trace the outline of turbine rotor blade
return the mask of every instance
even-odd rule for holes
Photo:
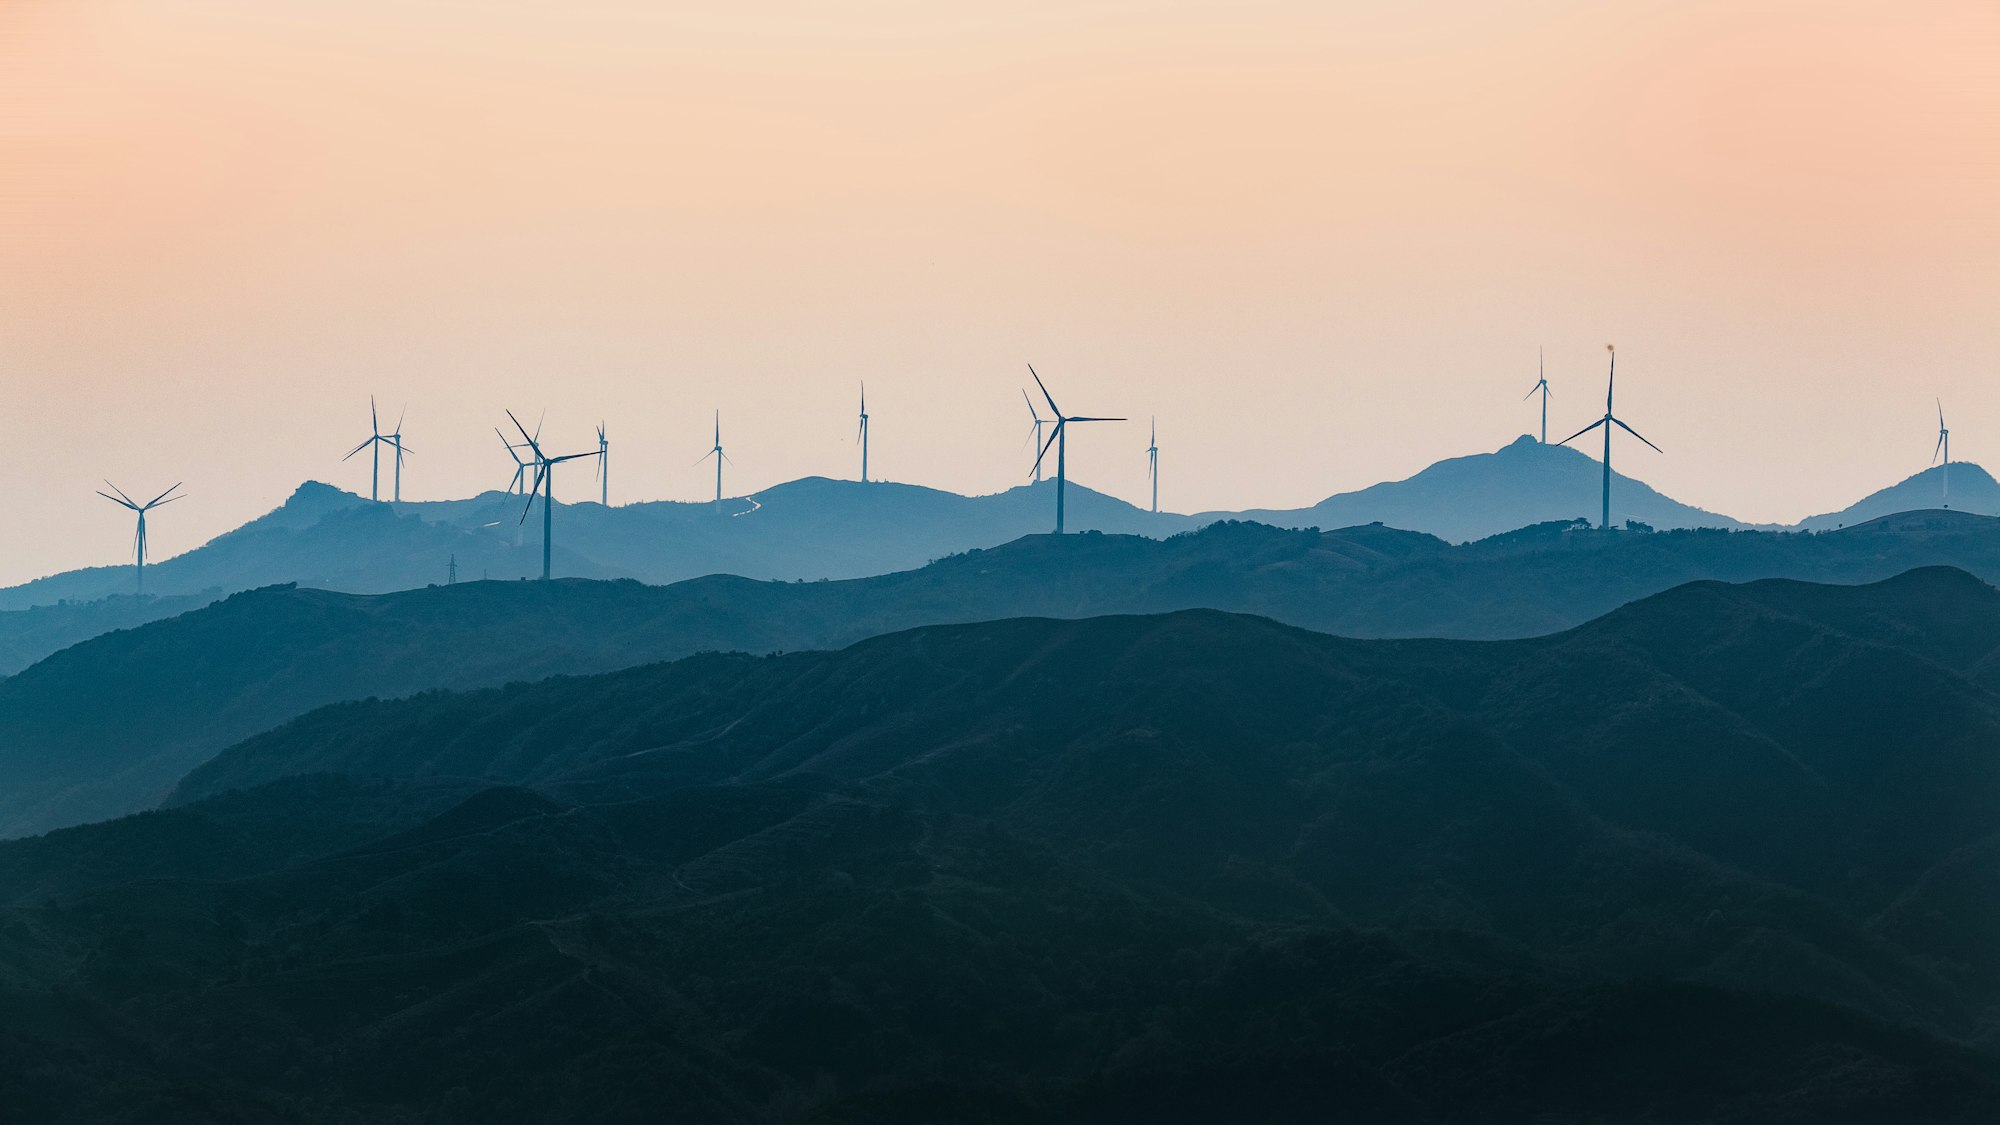
[[[1065,419],[1068,422],[1120,422],[1129,420],[1128,418],[1120,417],[1100,417],[1078,416]]]
[[[148,506],[156,505],[163,502],[168,495],[181,487],[183,482],[177,482],[175,485],[164,491],[149,502]]]
[[[98,489],[97,494],[115,503],[133,510],[137,511],[138,507],[125,500],[102,491]]]
[[[516,426],[518,431],[521,432],[529,447],[534,453],[538,461],[543,458],[536,438],[530,434],[510,410],[506,413]],[[538,433],[540,428],[540,424],[538,420]]]
[[[536,497],[542,486],[546,466],[538,462],[534,481],[528,492],[528,498],[519,521],[517,522],[523,523],[532,509]]]
[[[115,485],[110,482],[106,478],[105,483],[114,492],[128,504],[134,504],[130,497]]]
[[[1054,402],[1045,384],[1040,380],[1031,363],[1028,366],[1032,377],[1034,378],[1051,408],[1052,412],[1059,421],[1062,417],[1061,412]]]
[[[1066,420],[1059,418],[1049,434],[1038,455],[1032,472],[1038,472],[1049,449],[1055,444],[1059,437]]]
[[[1614,417],[1611,421],[1631,435],[1644,443],[1658,452],[1664,452],[1660,448],[1628,425]]]
[[[1556,444],[1560,445],[1565,444],[1605,424],[1607,420],[1601,418],[1566,438]]]

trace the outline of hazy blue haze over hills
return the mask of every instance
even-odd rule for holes
[[[1078,617],[1207,608],[1259,614],[1302,627],[1355,637],[1521,637],[1551,633],[1689,580],[1781,577],[1867,583],[1924,565],[1949,564],[2000,581],[2000,520],[1960,513],[1909,513],[1824,535],[1696,530],[1634,535],[1548,525],[1463,546],[1375,525],[1328,533],[1225,523],[1165,540],[1111,535],[1036,536],[907,572],[842,582],[780,583],[716,576],[663,587],[586,581],[469,583],[372,597],[290,588],[261,589],[188,614],[82,642],[0,683],[0,834],[19,835],[150,807],[176,778],[229,744],[328,702],[604,671],[711,650],[769,651],[831,648],[912,626],[1027,616]]]
[[[1870,495],[1841,511],[1810,517],[1797,526],[1807,530],[1824,530],[1857,524],[1899,512],[1947,507],[1951,510],[1985,514],[2000,514],[2000,484],[1978,464],[1967,462],[1953,462],[1949,468],[1949,496],[1945,493],[1946,471],[1943,467],[1933,467]]]
[[[328,1105],[380,1119],[644,1120],[669,1104],[693,1119],[846,1121],[1317,1120],[1336,1105],[1367,1121],[1990,1121],[2000,1110],[2000,940],[1990,903],[2000,845],[1999,592],[1957,571],[1933,568],[1853,589],[1784,582],[1684,585],[1557,636],[1505,642],[1347,640],[1218,612],[939,626],[881,636],[838,652],[717,656],[495,690],[333,706],[240,744],[187,779],[179,808],[0,845],[0,1030],[9,1103],[94,1122],[157,1113],[330,1121]]]
[[[1208,513],[1210,519],[1231,516],[1280,526],[1332,528],[1377,521],[1396,527],[1423,531],[1451,541],[1474,540],[1543,522],[1587,518],[1596,523],[1602,504],[1602,464],[1567,446],[1546,445],[1526,435],[1500,450],[1442,461],[1403,481],[1385,482],[1354,492],[1336,495],[1308,508],[1291,510],[1253,509],[1238,513]],[[1661,529],[1693,527],[1736,528],[1747,526],[1732,518],[1679,503],[1618,471],[1614,459],[1612,506],[1614,523],[1634,520]]]
[[[913,485],[806,478],[718,504],[652,502],[606,509],[594,503],[557,504],[554,569],[557,575],[665,582],[717,573],[776,579],[850,578],[906,570],[943,556],[1050,530],[1054,509],[1053,481],[973,498]],[[148,590],[165,595],[228,592],[285,582],[365,594],[444,582],[449,561],[456,555],[460,579],[536,576],[540,574],[540,510],[522,524],[522,499],[494,492],[467,500],[377,505],[326,485],[308,482],[282,507],[202,547],[148,567]],[[1521,439],[1496,452],[1446,460],[1408,479],[1331,497],[1312,508],[1189,515],[1147,512],[1072,483],[1068,517],[1071,529],[1165,536],[1231,517],[1283,526],[1334,528],[1377,522],[1454,541],[1478,539],[1543,522],[1598,517],[1600,465],[1576,450]],[[133,575],[128,565],[77,570],[0,591],[0,611],[129,593]],[[1637,480],[1614,476],[1613,521],[1632,519],[1656,528],[1743,527],[1738,521],[1672,501]],[[1825,521],[1854,523],[1899,507],[1934,508],[1924,474]],[[1957,463],[1959,510],[2000,514],[2000,486],[1975,465]]]

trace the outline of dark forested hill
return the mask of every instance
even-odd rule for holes
[[[911,626],[1033,615],[1066,617],[1208,608],[1259,614],[1315,630],[1353,636],[1517,637],[1557,631],[1687,580],[1784,576],[1836,582],[1871,582],[1916,566],[1943,562],[2000,580],[2000,521],[1957,513],[1915,513],[1822,535],[1688,531],[1653,534],[1604,533],[1553,524],[1462,546],[1373,525],[1326,533],[1227,523],[1163,541],[1134,536],[1039,536],[949,558],[921,570],[847,582],[779,583],[716,576],[659,588],[630,582],[470,583],[372,597],[287,588],[257,590],[182,616],[79,644],[0,684],[0,833],[16,835],[150,807],[174,780],[226,745],[325,703],[609,670],[711,650],[767,651],[830,648]]]
[[[1330,1105],[1366,1121],[1990,1121],[2000,1110],[2000,924],[1988,902],[2000,840],[2000,700],[1987,684],[2000,631],[2000,593],[1962,573],[1934,568],[1863,588],[1698,582],[1551,638],[1501,642],[1344,640],[1221,612],[930,627],[827,653],[707,656],[597,676],[326,708],[239,745],[186,779],[177,808],[0,845],[0,1088],[15,1106],[58,1107],[70,1119],[371,1120],[1322,1120]]]

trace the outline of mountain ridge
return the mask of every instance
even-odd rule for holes
[[[783,580],[857,577],[903,570],[963,550],[985,548],[1048,529],[1054,504],[1052,480],[967,497],[919,485],[806,477],[722,502],[647,501],[608,509],[594,502],[557,503],[555,571],[561,575],[669,581],[720,572]],[[522,577],[540,572],[539,528],[522,525],[520,497],[496,491],[461,500],[375,504],[321,482],[306,482],[280,507],[189,552],[151,564],[149,582],[158,593],[189,594],[214,587],[225,592],[288,581],[360,592],[385,592],[444,580],[448,561],[456,556],[461,576]],[[1155,514],[1072,482],[1068,516],[1073,529],[1163,537],[1226,518],[1321,529],[1377,523],[1469,542],[1544,522],[1598,517],[1600,464],[1581,452],[1523,437],[1493,452],[1445,459],[1410,477],[1328,497],[1309,508]],[[1634,478],[1613,474],[1613,517],[1660,528],[1753,526],[1672,500]],[[102,597],[128,588],[129,569],[98,566],[0,589],[0,610]],[[1969,506],[1979,508],[1974,481],[1992,481],[1975,464],[1960,462]],[[1992,487],[1991,513],[2000,513],[2000,486]]]

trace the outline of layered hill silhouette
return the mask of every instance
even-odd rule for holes
[[[1912,510],[1943,509],[1988,515],[2000,514],[2000,483],[1978,464],[1954,461],[1949,467],[1949,492],[1946,488],[1947,471],[1943,466],[1934,467],[1872,494],[1843,510],[1808,518],[1798,525],[1801,529],[1818,531],[1853,525]]]
[[[812,477],[719,503],[558,504],[554,571],[562,576],[669,582],[716,573],[782,580],[841,579],[912,569],[938,558],[1049,531],[1054,505],[1052,480],[975,498],[919,486]],[[522,524],[523,499],[495,491],[468,500],[378,504],[324,484],[309,481],[278,509],[194,550],[149,567],[149,590],[176,598],[290,583],[360,593],[380,593],[444,582],[454,559],[461,579],[538,577],[542,561],[538,518]],[[1459,542],[1481,539],[1541,523],[1598,518],[1601,465],[1580,451],[1523,437],[1498,451],[1441,461],[1413,477],[1331,497],[1311,507],[1186,515],[1151,512],[1072,483],[1067,507],[1070,530],[1165,537],[1226,519],[1329,529],[1376,523]],[[111,565],[65,573],[0,590],[0,611],[95,601],[132,592],[132,569]],[[1640,481],[1614,473],[1613,518],[1657,528],[1745,528],[1738,520],[1671,500]],[[1940,504],[1942,492],[1936,468],[1835,513],[1808,519],[1801,528],[1822,530]],[[2000,486],[1976,464],[1955,462],[1954,510],[2000,515]],[[135,599],[103,615],[123,626],[137,612],[167,617],[172,603]],[[6,654],[10,625],[0,617],[0,658]]]
[[[719,503],[647,503],[607,508],[595,503],[556,504],[553,572],[564,577],[634,578],[657,583],[721,573],[782,580],[856,577],[908,569],[942,556],[1050,530],[1054,509],[1053,480],[986,497],[968,497],[918,486],[808,478]],[[216,589],[229,592],[288,582],[358,593],[380,593],[445,582],[454,557],[460,579],[539,577],[542,563],[540,503],[524,525],[524,499],[497,491],[462,501],[378,503],[310,481],[278,509],[195,550],[148,566],[147,589],[165,595]],[[1072,483],[1068,493],[1069,528],[1162,536],[1196,527],[1190,517],[1149,513]],[[133,591],[133,570],[128,566],[74,571],[0,591],[0,610],[92,599]]]
[[[2000,1110],[2000,943],[1989,904],[2000,797],[2000,593],[1964,573],[1934,567],[1869,586],[1692,583],[1553,637],[1501,642],[1346,640],[1218,611],[926,627],[834,652],[706,656],[590,677],[329,707],[243,742],[187,777],[172,809],[0,845],[1,1083],[14,1105],[85,1121],[174,1116],[227,1120],[426,1119],[817,1121],[1243,1120],[1492,1121],[1986,1121]]]
[[[1332,528],[1372,522],[1429,533],[1451,541],[1475,540],[1543,522],[1598,518],[1602,504],[1602,464],[1569,446],[1547,445],[1525,434],[1499,451],[1443,460],[1409,478],[1332,496],[1308,508],[1288,510],[1253,509],[1237,513],[1209,513],[1212,518],[1232,517],[1283,526]],[[1612,479],[1614,521],[1632,520],[1660,529],[1696,527],[1734,529],[1747,526],[1737,520],[1675,501],[1614,469]]]
[[[813,477],[718,503],[645,503],[606,508],[595,503],[557,504],[555,572],[563,577],[635,578],[657,584],[716,573],[785,580],[859,577],[909,569],[943,556],[1052,530],[1053,480],[975,498],[913,485]],[[538,576],[541,564],[539,516],[522,525],[523,499],[494,491],[468,500],[379,504],[316,482],[308,482],[278,509],[193,551],[151,565],[147,587],[158,594],[184,596],[211,590],[227,593],[285,582],[360,593],[385,592],[444,582],[454,557],[461,579]],[[1477,539],[1542,522],[1597,517],[1599,506],[1599,463],[1572,448],[1544,445],[1525,437],[1496,452],[1444,461],[1411,478],[1334,496],[1306,510],[1157,514],[1071,483],[1067,516],[1070,530],[1165,537],[1227,518],[1326,529],[1377,522],[1454,541]],[[0,591],[0,611],[130,594],[135,582],[129,566],[75,570]],[[1642,483],[1619,474],[1614,480],[1614,516],[1660,528],[1745,526],[1732,519],[1672,501]],[[1959,466],[1969,481],[1978,470]]]
[[[708,651],[770,652],[841,647],[878,634],[919,626],[1025,616],[1081,617],[1207,608],[1257,614],[1302,627],[1354,637],[1523,637],[1555,632],[1685,581],[1785,577],[1844,583],[1872,582],[1920,565],[1949,564],[2000,582],[2000,519],[1939,512],[1909,514],[1823,535],[1692,531],[1633,536],[1552,524],[1465,546],[1373,525],[1329,533],[1226,523],[1165,540],[1113,535],[1038,536],[949,558],[915,571],[844,582],[778,583],[717,576],[656,588],[632,582],[484,582],[369,596],[292,588],[259,589],[178,617],[79,643],[0,683],[0,835],[26,834],[152,807],[179,776],[241,739],[327,703],[606,671]]]
[[[9,675],[68,643],[176,613],[234,592],[285,583],[360,593],[390,592],[445,582],[453,571],[463,580],[540,576],[540,528],[522,522],[522,499],[497,492],[462,501],[379,505],[323,484],[307,483],[278,509],[194,551],[152,565],[148,597],[132,597],[133,573],[125,566],[88,568],[0,590],[0,675]],[[1051,482],[975,498],[909,485],[809,478],[718,504],[649,503],[613,508],[560,504],[554,570],[559,576],[638,579],[658,584],[711,574],[790,580],[859,577],[911,569],[941,557],[1047,531],[1053,501]],[[1079,486],[1072,489],[1072,528],[1163,538],[1225,519],[1330,529],[1376,523],[1456,541],[1502,534],[1541,523],[1596,518],[1598,464],[1573,449],[1545,446],[1526,436],[1497,452],[1441,462],[1415,477],[1333,497],[1312,508],[1187,516],[1148,512]],[[1640,482],[1618,476],[1614,486],[1617,517],[1658,529],[1743,526],[1736,521],[1669,500]],[[1931,470],[1840,512],[1804,521],[1806,530],[1825,530],[1937,505],[1938,470]],[[1954,463],[1960,482],[1955,510],[2000,515],[2000,487],[1973,463]],[[60,613],[16,615],[21,609],[51,609]]]

